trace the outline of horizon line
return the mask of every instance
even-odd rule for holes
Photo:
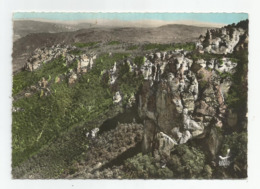
[[[120,20],[100,19],[76,20],[72,20],[64,21],[58,20],[38,19],[17,19],[12,21],[33,21],[49,23],[65,24],[69,24],[74,25],[86,23],[91,24],[98,26],[105,26],[109,24],[111,26],[122,26],[128,24],[140,24],[135,26],[138,27],[159,27],[167,25],[183,25],[199,27],[222,27],[228,24],[220,23],[204,22],[193,20],[182,20],[174,21],[154,20],[149,20],[151,22],[146,22],[147,20],[126,20],[128,21]],[[114,25],[112,24],[110,23],[114,23]],[[131,26],[132,25],[128,26],[131,27]]]
[[[239,22],[242,20],[248,19],[248,13],[154,13],[148,12],[144,13],[138,12],[121,12],[117,13],[109,12],[13,12],[13,20],[35,20],[40,19],[48,21],[61,21],[65,22],[78,21],[76,22],[91,20],[107,20],[134,21],[138,21],[143,20],[147,21],[151,20],[158,21],[183,21],[187,20],[192,21],[190,20],[197,22],[221,24],[225,25]]]

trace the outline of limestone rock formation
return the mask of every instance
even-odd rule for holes
[[[144,64],[141,68],[142,73],[145,80],[139,95],[139,107],[138,109],[140,117],[144,119],[144,145],[143,143],[144,152],[152,150],[155,146],[153,141],[155,140],[154,136],[164,133],[178,144],[183,144],[193,138],[205,136],[205,128],[212,127],[222,127],[226,108],[224,104],[224,97],[223,93],[227,94],[230,84],[227,80],[221,80],[219,74],[224,73],[234,74],[237,64],[226,57],[220,60],[213,59],[207,60],[200,59],[194,62],[187,57],[187,51],[171,51],[162,53],[158,52],[152,53],[146,55]],[[205,86],[203,83],[207,83]]]
[[[228,26],[218,29],[214,29],[208,30],[205,36],[201,36],[199,42],[197,43],[197,47],[202,53],[204,52],[218,54],[229,54],[233,52],[234,50],[238,50],[240,48],[245,48],[245,44],[247,47],[248,43],[248,30],[242,26],[244,25],[242,24],[238,24],[235,26]],[[249,21],[245,21],[243,22],[247,22]]]
[[[96,60],[96,55],[90,54],[75,55],[70,53],[72,51],[76,49],[76,47],[67,45],[62,45],[58,44],[51,47],[44,47],[40,49],[40,48],[35,49],[31,56],[28,59],[25,65],[25,69],[29,71],[33,71],[39,69],[42,65],[47,63],[61,56],[65,59],[65,66],[68,66],[75,61],[77,61],[78,62],[77,71],[78,74],[82,72],[82,73],[86,73],[88,69],[91,69],[94,63],[95,58]]]

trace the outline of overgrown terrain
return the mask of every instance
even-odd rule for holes
[[[113,40],[105,42],[101,41],[81,42],[74,43],[63,51],[63,46],[44,47],[40,52],[60,51],[65,53],[55,56],[46,62],[33,59],[19,72],[13,75],[12,151],[12,173],[14,178],[110,178],[133,179],[149,179],[196,178],[200,179],[221,178],[247,178],[247,79],[248,49],[242,38],[234,48],[232,53],[222,53],[202,52],[194,42],[184,43],[150,43],[136,44]],[[180,92],[181,100],[188,112],[180,114],[177,110],[178,106],[172,104],[176,97],[175,90],[169,79],[174,72],[176,78],[180,77],[195,78],[198,84],[198,92],[185,88]],[[183,133],[181,139],[177,139],[167,126],[172,118],[181,132],[185,133],[182,123],[189,116],[189,122],[193,121],[204,125],[198,130],[191,129],[192,137],[186,140]],[[213,108],[212,114],[197,113],[203,99]],[[186,72],[177,67],[179,59],[193,63]],[[237,25],[225,27],[230,31],[237,27],[242,27],[248,33],[248,20]],[[221,166],[219,156],[230,158],[229,165]],[[221,71],[224,65],[234,65],[231,71]],[[224,88],[220,95],[217,88],[225,84],[230,86]],[[209,62],[219,65],[218,69],[210,67]],[[34,56],[40,60],[46,55]],[[173,139],[174,145],[165,142]],[[167,133],[160,140],[160,133]],[[209,45],[204,41],[203,49]],[[194,101],[194,105],[190,105],[190,98]],[[214,92],[213,97],[206,96]],[[188,93],[194,96],[188,98]],[[165,127],[161,126],[163,119]],[[229,148],[231,154],[226,154]],[[155,110],[159,112],[153,116]],[[224,99],[222,103],[220,96]]]

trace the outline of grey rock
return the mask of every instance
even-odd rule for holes
[[[114,96],[113,99],[113,103],[116,104],[120,103],[122,99],[122,98],[119,91],[117,91]]]
[[[159,148],[158,146],[159,152],[160,154],[166,156],[164,155],[169,156],[170,156],[170,153],[174,146],[177,145],[177,142],[169,136],[162,132],[158,132],[160,133],[157,133],[157,137],[159,144]]]
[[[182,95],[183,105],[185,109],[186,107],[189,112],[193,112],[194,110],[194,106],[195,108],[194,103],[194,98],[193,94],[189,93],[183,93]]]
[[[188,140],[192,138],[192,137],[191,133],[187,130],[185,131],[184,132],[180,140],[179,144],[183,144],[187,142]]]

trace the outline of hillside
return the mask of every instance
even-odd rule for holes
[[[177,25],[170,25],[152,29],[114,28],[81,30],[74,32],[51,34],[30,34],[14,43],[14,57],[26,52],[21,50],[28,45],[27,51],[29,52],[25,61],[20,63],[23,69],[13,75],[12,172],[14,178],[47,179],[158,179],[214,179],[247,178],[247,81],[248,49],[248,20],[218,29],[206,29]],[[196,36],[194,30],[206,30]]]

